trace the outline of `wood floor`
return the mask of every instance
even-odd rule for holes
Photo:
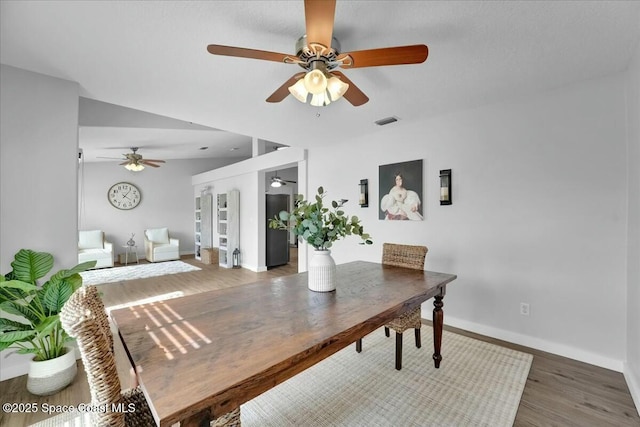
[[[514,425],[520,426],[640,426],[640,420],[622,374],[551,354],[482,336],[445,325],[445,329],[478,339],[533,354],[534,359]],[[245,284],[266,278],[276,277],[297,272],[297,260],[293,249],[291,264],[257,274],[245,269],[226,269],[213,265],[205,265],[189,257],[182,260],[203,269],[199,271],[123,282],[99,286],[107,307],[129,303],[137,300],[169,294],[179,291],[186,295]],[[79,373],[72,385],[53,396],[36,397],[26,391],[26,375],[0,382],[1,402],[33,402],[52,405],[74,405],[91,401],[85,375],[79,362]],[[41,412],[28,414],[0,412],[0,426],[17,427],[25,426],[49,417]],[[124,389],[128,386],[128,376],[129,364],[119,340],[115,340],[118,370]]]

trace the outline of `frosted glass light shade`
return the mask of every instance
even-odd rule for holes
[[[310,100],[310,105],[318,107],[329,105],[331,101],[330,100],[325,90],[325,92],[313,95],[311,101]]]
[[[308,94],[309,93],[305,87],[304,79],[299,79],[296,83],[288,88],[289,92],[297,99],[302,103],[306,103]]]
[[[327,90],[329,94],[332,101],[335,101],[342,97],[349,87],[347,83],[342,82],[338,77],[332,76],[327,83]]]
[[[271,183],[271,187],[275,187],[275,188],[283,186],[282,185],[282,183],[278,181],[272,181]]]
[[[131,171],[136,171],[134,172],[141,171],[144,169],[144,166],[140,164],[135,164],[131,163],[126,165],[125,164],[125,168]]]
[[[315,95],[323,93],[327,87],[327,78],[321,70],[316,69],[307,73],[303,78],[305,87],[307,91]]]

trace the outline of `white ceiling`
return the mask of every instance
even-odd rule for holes
[[[276,105],[263,101],[300,67],[272,62],[209,55],[206,50],[207,44],[221,44],[294,54],[295,41],[305,32],[303,1],[0,1],[0,62],[79,83],[81,96],[213,128],[209,129],[154,130],[143,126],[131,130],[122,125],[93,123],[81,129],[81,146],[94,157],[108,152],[120,154],[135,142],[147,158],[201,157],[196,147],[211,146],[206,155],[227,154],[232,147],[241,146],[248,153],[252,136],[287,145],[307,147],[339,143],[350,137],[379,131],[373,121],[393,115],[401,119],[395,126],[437,115],[521,96],[625,70],[640,36],[640,1],[337,1],[334,35],[341,43],[343,52],[373,48],[427,43],[430,55],[424,64],[343,70],[346,75],[371,98],[367,104],[355,108],[344,99],[321,109],[301,104],[291,96]]]

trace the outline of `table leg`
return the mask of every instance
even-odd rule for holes
[[[434,352],[433,359],[435,364],[435,368],[439,368],[440,363],[442,359],[441,350],[442,335],[443,325],[443,310],[442,312],[443,303],[442,301],[444,296],[443,294],[435,296],[434,302],[433,319]]]
[[[180,427],[209,427],[211,420],[211,411],[207,409],[200,412],[185,419],[180,422]]]

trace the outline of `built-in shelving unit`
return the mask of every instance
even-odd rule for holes
[[[200,260],[202,259],[202,249],[212,248],[212,195],[204,193],[195,198],[194,238],[195,242],[195,259]]]
[[[217,195],[217,229],[218,233],[219,265],[222,267],[229,268],[233,267],[233,259],[232,255],[234,250],[239,248],[239,190],[232,190],[225,193],[221,193]]]
[[[195,226],[194,231],[195,249],[194,254],[195,252],[195,259],[201,260],[201,197],[195,197]]]

